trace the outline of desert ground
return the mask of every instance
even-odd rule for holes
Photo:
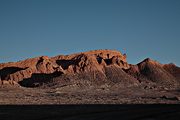
[[[172,90],[156,88],[149,88],[142,86],[138,86],[126,87],[120,88],[115,86],[113,87],[109,87],[102,85],[104,86],[98,87],[94,87],[94,86],[84,89],[86,88],[81,88],[74,86],[55,87],[43,88],[45,87],[29,88],[21,87],[5,86],[1,87],[0,96],[0,104],[14,104],[18,105],[35,104],[160,104],[179,104],[180,102],[180,91],[177,89]]]
[[[170,120],[179,120],[180,116],[180,108],[178,104],[180,103],[179,96],[180,96],[178,88],[173,90],[164,89],[156,88],[152,87],[140,86],[125,87],[121,88],[115,86],[113,87],[102,86],[100,87],[90,87],[86,89],[74,86],[56,87],[43,87],[31,88],[8,86],[2,86],[0,93],[0,118],[3,120],[12,120],[20,118],[26,120],[57,120],[61,119],[66,120],[85,120],[83,119],[92,120],[97,120],[101,119],[106,120],[117,120],[121,119],[126,120],[159,120],[163,119]]]

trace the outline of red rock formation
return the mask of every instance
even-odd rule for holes
[[[172,63],[168,64],[163,65],[163,68],[168,72],[174,76],[177,80],[178,81],[180,82],[180,67],[178,67],[174,64]]]
[[[152,60],[149,58],[148,58],[136,65],[131,65],[129,69],[125,71],[129,74],[135,78],[141,81],[143,80],[150,81],[156,83],[158,83],[162,85],[171,86],[178,86],[179,84],[178,80],[175,77],[172,73],[167,70],[171,69],[166,67],[168,66],[166,65],[161,64],[156,61]],[[180,71],[179,72],[178,74],[180,74]],[[179,71],[180,69],[178,69]]]
[[[174,65],[163,65],[157,62],[150,59],[146,59],[142,62],[136,65],[129,65],[126,60],[126,54],[122,55],[119,51],[113,50],[95,50],[86,52],[67,55],[61,55],[50,58],[46,56],[44,56],[28,59],[22,61],[5,63],[0,64],[0,85],[5,83],[8,84],[22,83],[26,85],[33,86],[32,84],[35,83],[40,84],[38,83],[43,83],[55,77],[60,76],[63,74],[68,75],[78,75],[85,76],[81,79],[86,79],[95,81],[99,82],[103,81],[109,81],[114,83],[129,84],[136,84],[140,81],[145,79],[153,82],[171,84],[176,84],[179,79],[180,69]]]

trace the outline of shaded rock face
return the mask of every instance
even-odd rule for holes
[[[178,67],[172,63],[171,64],[167,64],[163,65],[163,68],[168,72],[173,75],[176,79],[180,81],[180,67]]]
[[[136,65],[131,65],[129,69],[125,70],[126,72],[127,73],[135,78],[140,81],[147,81],[157,83],[161,85],[172,87],[178,87],[180,82],[178,76],[180,73],[180,68],[172,66],[164,65],[161,64],[156,61],[152,60],[148,58]],[[176,73],[173,72],[175,72],[174,68],[175,70],[176,68]]]
[[[116,83],[120,84],[124,86],[133,85],[137,85],[141,81],[145,80],[161,84],[172,85],[178,85],[178,81],[180,77],[180,69],[174,65],[161,65],[161,64],[149,59],[146,59],[140,63],[136,65],[131,65],[127,63],[126,58],[126,54],[122,55],[119,51],[113,50],[96,50],[80,53],[68,55],[61,55],[50,58],[46,56],[44,56],[28,59],[22,61],[16,62],[4,63],[0,64],[0,85],[7,84],[13,84],[17,83],[22,86],[29,87],[33,87],[40,86],[58,78],[62,80],[57,84],[63,84],[68,82],[63,77],[64,75],[69,76],[70,82],[75,78],[81,80],[85,80],[89,81],[94,84],[98,84],[111,83],[116,84]],[[74,77],[70,77],[70,76],[75,76]]]

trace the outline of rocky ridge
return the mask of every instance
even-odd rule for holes
[[[118,51],[114,50],[95,50],[91,51],[67,55],[61,55],[53,57],[43,56],[27,59],[22,61],[5,63],[0,63],[0,85],[6,85],[4,84],[13,85],[19,85],[27,87],[33,87],[40,86],[43,84],[52,80],[61,79],[61,81],[57,84],[64,84],[69,83],[65,80],[64,76],[73,81],[75,79],[84,81],[87,80],[95,84],[99,84],[110,83],[122,85],[124,86],[129,85],[137,85],[142,83],[140,82],[150,82],[167,86],[172,87],[179,87],[180,72],[180,68],[172,64],[166,64],[164,65],[157,62],[148,58],[141,62],[136,65],[132,65],[127,62],[126,58],[126,54],[123,54]]]

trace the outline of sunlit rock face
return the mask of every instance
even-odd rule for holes
[[[27,59],[22,61],[5,63],[0,64],[0,85],[7,84],[16,84],[21,83],[32,86],[33,82],[40,83],[45,83],[50,80],[63,75],[80,75],[85,77],[80,79],[87,79],[91,78],[91,80],[104,83],[104,82],[108,82],[119,83],[122,85],[135,84],[139,84],[139,82],[144,80],[151,81],[157,83],[171,85],[179,85],[178,79],[179,81],[180,68],[174,65],[170,64],[163,65],[155,61],[148,58],[136,65],[132,65],[127,62],[126,58],[126,54],[122,54],[118,51],[114,50],[95,50],[91,51],[67,55],[59,55],[54,57],[42,56],[34,58]]]

